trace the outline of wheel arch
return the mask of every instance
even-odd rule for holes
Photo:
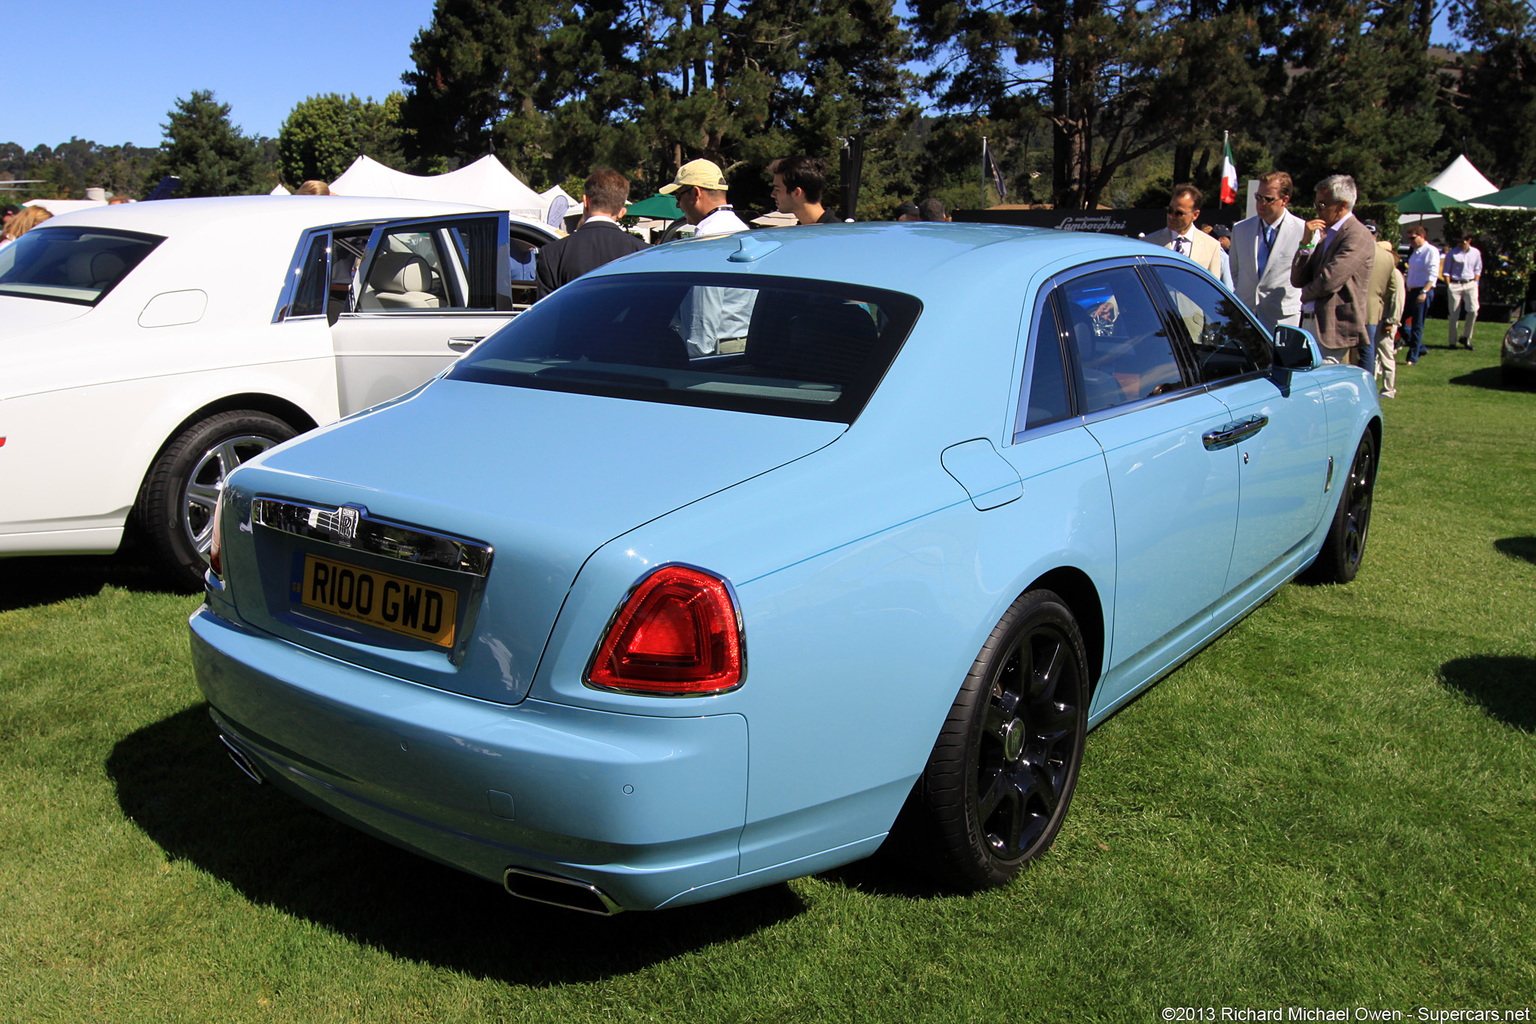
[[[1030,591],[1043,589],[1054,592],[1065,602],[1077,623],[1087,653],[1090,675],[1090,697],[1096,689],[1103,672],[1106,634],[1103,605],[1098,588],[1084,571],[1074,566],[1061,566],[1047,572],[1033,580],[1020,592],[1020,596]]]
[[[156,464],[169,445],[191,426],[212,416],[238,410],[252,410],[274,416],[293,427],[298,434],[306,433],[319,425],[301,406],[277,396],[264,393],[243,393],[229,395],[207,403],[183,418],[168,432],[145,467],[136,494],[134,509],[136,514],[141,510],[145,495],[145,489]]]

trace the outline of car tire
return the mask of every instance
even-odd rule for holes
[[[1307,573],[1308,581],[1316,583],[1348,583],[1354,579],[1362,563],[1368,534],[1377,466],[1375,436],[1368,430],[1362,435],[1348,473],[1344,480],[1337,510],[1319,554]]]
[[[1069,609],[1055,593],[1039,589],[1021,596],[998,623],[975,660],[951,708],[913,797],[927,834],[931,865],[939,882],[971,892],[1003,884],[1051,846],[1066,815],[1079,773],[1086,732],[1090,689],[1088,663],[1080,631]]]
[[[188,426],[164,447],[147,476],[139,499],[136,518],[158,569],[176,588],[190,590],[201,587],[211,538],[213,510],[226,475],[241,463],[298,433],[292,426],[270,414],[250,409],[219,413]]]

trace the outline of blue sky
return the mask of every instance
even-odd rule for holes
[[[293,105],[309,96],[331,92],[379,99],[402,87],[399,76],[411,67],[410,43],[432,17],[433,0],[372,0],[368,2],[200,0],[181,6],[142,0],[73,0],[43,16],[47,8],[17,0],[0,0],[3,22],[13,30],[0,65],[0,142],[14,142],[29,151],[39,144],[55,146],[75,136],[102,144],[160,145],[169,109],[196,89],[212,90],[245,133],[275,137]]]

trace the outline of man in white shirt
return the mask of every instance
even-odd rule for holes
[[[1405,277],[1406,293],[1404,317],[1408,350],[1407,365],[1414,365],[1427,350],[1423,340],[1424,319],[1439,276],[1440,252],[1426,240],[1424,227],[1416,223],[1407,228],[1410,250]]]
[[[671,325],[685,341],[690,358],[743,351],[756,299],[756,290],[705,286],[695,286],[685,295]],[[749,226],[737,216],[726,200],[728,186],[718,165],[708,160],[700,159],[686,163],[678,170],[673,182],[661,188],[660,193],[672,195],[688,223],[696,226],[695,238],[718,236],[749,230]]]
[[[1483,259],[1479,250],[1472,246],[1472,236],[1464,231],[1457,246],[1446,252],[1444,260],[1444,272],[1448,285],[1448,313],[1449,329],[1448,348],[1456,349],[1458,342],[1468,350],[1474,349],[1471,339],[1479,308],[1478,284],[1483,270]],[[1462,319],[1462,326],[1458,332],[1458,319]]]
[[[1204,194],[1192,184],[1181,184],[1174,188],[1167,210],[1167,228],[1150,233],[1145,237],[1146,241],[1175,251],[1202,266],[1214,277],[1221,280],[1221,246],[1211,236],[1195,227],[1199,217]]]
[[[659,193],[672,196],[688,223],[696,226],[695,237],[714,236],[749,230],[749,226],[736,215],[727,201],[728,186],[718,165],[709,160],[699,159],[684,164],[678,171],[673,182],[660,188]]]
[[[1261,176],[1255,198],[1257,214],[1234,225],[1232,247],[1235,294],[1272,332],[1279,325],[1300,326],[1300,289],[1292,285],[1290,279],[1292,261],[1305,233],[1304,222],[1289,210],[1294,184],[1288,172],[1276,171]]]

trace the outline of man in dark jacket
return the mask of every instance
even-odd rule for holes
[[[583,222],[571,235],[547,244],[539,250],[537,271],[538,297],[542,299],[557,288],[591,270],[619,257],[646,248],[646,243],[623,229],[617,219],[624,213],[629,197],[629,182],[621,173],[604,167],[592,173],[585,181],[583,203],[585,212]]]

